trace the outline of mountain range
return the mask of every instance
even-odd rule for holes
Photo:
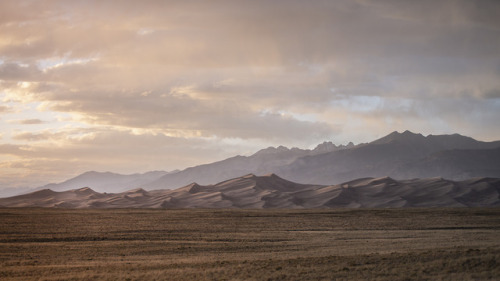
[[[338,208],[342,207],[355,208],[448,207],[489,207],[500,206],[500,179],[486,178],[479,178],[462,181],[451,181],[440,178],[418,179],[398,181],[389,177],[377,178],[365,178],[330,186],[299,184],[285,180],[274,174],[259,176],[251,174],[212,185],[204,186],[195,183],[173,190],[168,189],[148,191],[139,188],[116,194],[99,193],[87,187],[60,192],[45,189],[23,195],[0,199],[0,207],[48,207],[71,208],[248,208],[257,209],[280,208]]]
[[[336,184],[364,177],[382,177],[389,176],[396,179],[439,177],[455,180],[463,180],[475,177],[500,177],[500,141],[488,142],[479,141],[458,134],[450,135],[425,136],[406,131],[402,133],[394,132],[370,143],[354,145],[351,143],[345,146],[333,146],[329,143],[324,143],[311,150],[305,150],[294,148],[290,149],[283,147],[264,149],[248,157],[238,156],[210,164],[193,167],[174,173],[162,176],[156,180],[143,186],[146,189],[176,188],[194,182],[201,184],[211,184],[250,173],[260,175],[271,173],[295,182],[307,184],[311,183],[325,185]]]
[[[142,174],[124,175],[107,172],[87,172],[61,183],[42,186],[33,190],[50,189],[54,191],[64,191],[85,187],[89,187],[98,192],[118,193],[137,188],[148,190],[173,189],[195,183],[202,185],[210,185],[247,174],[253,174],[259,176],[272,173],[291,181],[304,184],[328,185],[337,184],[361,178],[370,178],[390,177],[396,180],[439,177],[457,181],[480,177],[500,178],[500,141],[484,142],[458,134],[448,135],[423,135],[406,131],[402,133],[394,132],[386,136],[368,143],[355,145],[351,143],[338,146],[330,142],[325,142],[312,149],[287,148],[282,146],[263,149],[250,156],[236,156],[220,161],[171,172],[157,171]],[[4,196],[0,190],[0,196]]]
[[[363,177],[378,177],[389,176],[396,179],[440,177],[455,180],[463,180],[475,177],[500,177],[500,141],[488,142],[482,142],[458,134],[448,135],[426,136],[406,131],[402,133],[394,132],[382,138],[366,144],[362,144],[350,149],[329,152],[300,158],[288,165],[281,167],[275,172],[282,177],[299,182],[311,182],[319,184],[328,184],[337,183]]]

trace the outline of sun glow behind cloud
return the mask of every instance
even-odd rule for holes
[[[481,5],[468,1],[386,1],[237,1],[210,1],[155,1],[10,1],[0,4],[0,120],[1,131],[0,148],[0,186],[39,185],[48,181],[58,181],[88,170],[108,170],[124,173],[163,169],[170,170],[213,161],[238,154],[247,154],[271,145],[311,147],[327,139],[337,143],[364,142],[397,130],[410,130],[427,134],[459,133],[485,140],[500,139],[498,123],[500,108],[500,45],[499,2],[479,1]]]
[[[44,72],[57,68],[72,65],[84,65],[89,62],[97,61],[99,59],[97,58],[74,58],[70,59],[68,55],[64,57],[55,57],[44,59],[38,60],[36,64],[37,64],[38,69]]]

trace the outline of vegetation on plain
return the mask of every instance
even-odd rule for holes
[[[212,210],[110,209],[103,210],[37,209],[0,209],[0,280],[361,280],[498,280],[500,273],[500,208],[423,209],[326,209],[304,210]]]

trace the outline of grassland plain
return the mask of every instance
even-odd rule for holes
[[[500,208],[420,209],[327,209],[305,210],[206,210],[117,209],[111,210],[29,209],[0,209],[0,280],[7,280],[500,280]]]

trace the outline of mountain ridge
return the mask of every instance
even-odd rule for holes
[[[329,184],[342,182],[363,177],[375,177],[390,176],[397,179],[414,178],[423,178],[433,174],[431,168],[421,165],[418,170],[409,169],[413,163],[417,163],[432,155],[437,158],[442,157],[455,158],[454,162],[448,161],[447,166],[449,170],[446,176],[456,180],[472,177],[483,176],[500,177],[500,155],[493,152],[500,148],[500,141],[488,142],[482,142],[458,134],[434,136],[430,135],[426,137],[420,134],[415,134],[409,131],[403,133],[395,132],[369,143],[359,145],[351,149],[340,150],[317,155],[305,156],[286,166],[281,166],[277,174],[281,176],[297,182],[309,181],[319,184]],[[489,169],[477,172],[474,166],[465,166],[460,163],[467,163],[467,155],[459,152],[464,150],[479,151],[483,154],[490,155],[492,159],[488,161]],[[434,159],[437,164],[441,159]],[[441,151],[445,154],[437,154]],[[408,167],[404,171],[402,167]],[[468,176],[458,176],[462,174]]]
[[[195,182],[201,185],[209,185],[248,174],[263,175],[271,173],[298,183],[312,183],[325,185],[336,184],[359,178],[391,176],[396,179],[421,178],[440,176],[456,180],[462,180],[473,177],[500,177],[500,141],[484,142],[459,134],[426,136],[408,131],[401,132],[395,131],[374,141],[355,145],[351,142],[346,145],[335,145],[330,140],[319,144],[313,149],[288,148],[281,146],[262,149],[249,156],[238,155],[216,162],[204,164],[170,172],[154,171],[141,174],[122,175],[109,172],[90,171],[60,183],[45,185],[32,190],[50,188],[57,191],[61,191],[88,186],[100,192],[119,192],[135,188],[142,188],[146,190],[177,188]]]
[[[151,171],[143,173],[137,173],[125,175],[116,173],[108,172],[87,171],[75,177],[58,184],[48,184],[34,190],[50,188],[56,191],[70,190],[76,188],[92,186],[94,190],[105,192],[117,192],[124,191],[131,188],[135,188],[162,176],[172,172],[160,171]]]
[[[182,171],[161,177],[155,181],[143,186],[147,189],[170,188],[175,188],[193,182],[197,182],[201,184],[213,184],[228,179],[251,173],[261,175],[271,173],[275,173],[281,166],[289,164],[301,157],[309,155],[320,154],[326,149],[328,152],[333,151],[347,149],[355,146],[352,142],[347,145],[331,146],[326,147],[319,145],[314,150],[295,148],[289,148],[282,146],[264,148],[249,156],[243,156],[239,155],[215,162],[187,168]]]

